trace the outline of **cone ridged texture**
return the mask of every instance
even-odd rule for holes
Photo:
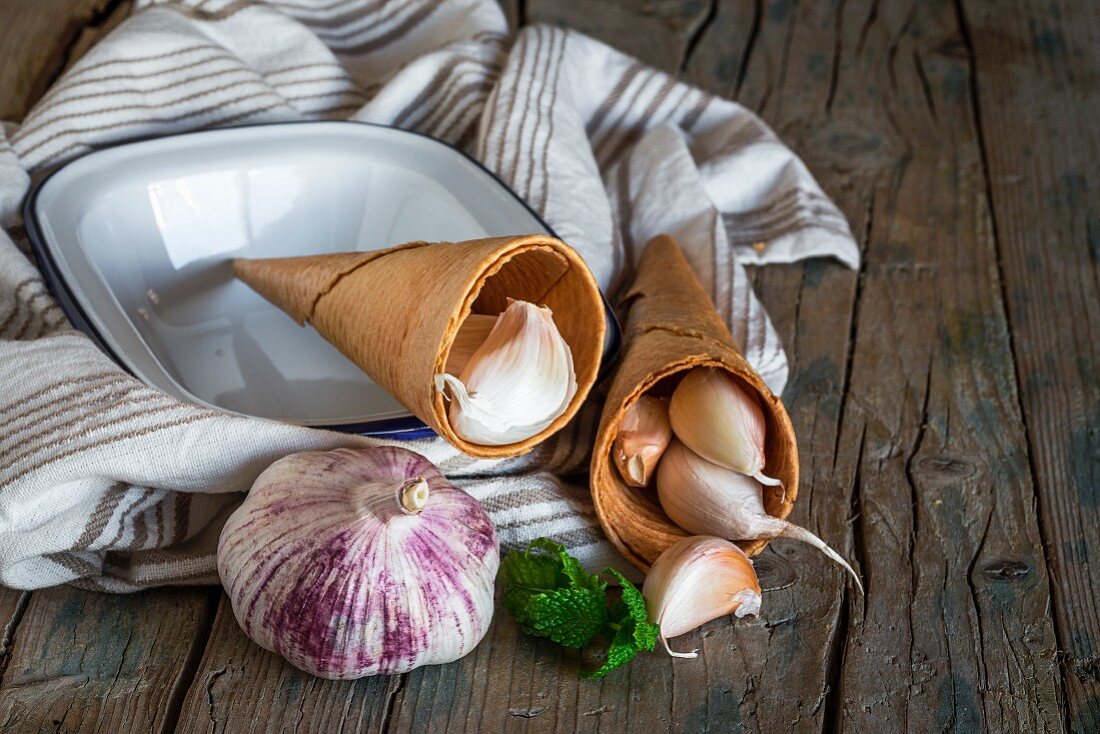
[[[499,458],[524,453],[565,425],[578,409],[595,381],[605,338],[604,306],[596,283],[578,253],[555,238],[538,234],[446,243],[415,242],[386,250],[259,260],[234,260],[235,275],[301,324],[308,323],[418,417],[456,447],[473,456]],[[504,310],[510,297],[550,307],[557,327],[573,353],[578,389],[567,410],[545,430],[522,442],[501,446],[483,446],[465,441],[452,431],[447,416],[447,404],[434,385],[434,376],[442,372],[452,342],[463,320],[472,312],[496,315]]]
[[[689,534],[667,518],[652,490],[629,487],[623,482],[611,460],[611,448],[627,410],[642,394],[669,395],[683,373],[697,367],[723,368],[759,399],[766,423],[765,473],[782,481],[784,487],[764,487],[764,505],[769,514],[783,519],[790,514],[797,492],[799,469],[797,443],[790,419],[783,405],[744,358],[673,237],[662,235],[649,241],[640,261],[635,281],[624,298],[629,307],[625,336],[625,353],[613,379],[603,411],[591,465],[591,487],[597,516],[606,534],[630,562],[645,573],[665,548]],[[739,541],[738,545],[751,555],[761,552],[768,540]]]

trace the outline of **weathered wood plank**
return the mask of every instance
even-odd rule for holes
[[[958,24],[952,5],[848,2],[834,9],[821,4],[763,3],[757,38],[744,66],[735,57],[711,68],[725,69],[724,83],[741,87],[741,99],[759,110],[802,154],[827,187],[833,180],[867,192],[867,249],[854,323],[845,324],[800,305],[799,331],[823,320],[853,335],[833,482],[851,489],[855,546],[868,587],[867,599],[854,599],[839,659],[835,661],[839,689],[830,695],[827,729],[932,731],[937,729],[1050,730],[1060,729],[1055,648],[1048,611],[1049,600],[1003,308],[977,138],[966,91],[970,68],[959,48]],[[769,270],[760,275],[765,302],[778,314],[767,287],[778,277]],[[815,483],[813,515],[820,511]],[[798,400],[798,372],[791,387]]]
[[[34,592],[20,623],[16,628],[0,686],[0,731],[87,731],[142,732],[156,731],[165,723],[167,695],[185,667],[188,651],[202,621],[204,589],[165,589],[130,595],[97,594],[65,586]]]
[[[36,0],[32,2],[9,0],[0,6],[0,120],[19,120],[43,93],[69,60],[71,48],[84,32],[90,32],[112,14],[120,0]]]
[[[1068,718],[1073,732],[1100,731],[1100,579],[1100,349],[1100,134],[1095,121],[1100,118],[1100,10],[1095,3],[1045,2],[997,2],[965,0],[959,4],[969,51],[973,56],[978,81],[973,89],[986,166],[1030,449],[1039,488],[1039,500],[1054,598],[1054,610],[1063,661]]]
[[[234,617],[227,597],[222,592],[210,638],[182,706],[177,730],[183,732],[202,731],[233,734],[248,732],[332,732],[385,731],[389,700],[401,680],[401,676],[368,678],[358,681],[330,681],[316,678],[295,668],[278,656],[257,646],[246,637]]]
[[[673,71],[678,70],[710,16],[712,4],[695,0],[605,0],[597,3],[586,0],[526,0],[523,4],[525,23],[546,23],[574,28],[600,39],[656,67]]]

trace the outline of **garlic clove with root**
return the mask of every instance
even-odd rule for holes
[[[446,373],[436,375],[436,388],[442,392],[449,390],[450,405],[448,416],[452,429],[462,438],[473,443],[489,446],[505,445],[522,441],[541,432],[566,411],[577,390],[577,385],[571,350],[554,323],[550,309],[524,301],[512,300],[496,321],[484,342],[474,351],[458,375]]]
[[[229,516],[219,539],[216,564],[236,617],[248,638],[315,676],[332,679],[351,679],[372,675],[401,673],[423,665],[451,662],[471,651],[486,633],[493,613],[494,583],[499,564],[499,549],[492,522],[477,500],[448,483],[436,467],[421,455],[393,446],[292,454],[272,464],[257,479],[243,503]]]
[[[655,469],[672,436],[668,415],[668,406],[666,401],[659,398],[643,395],[627,409],[612,448],[612,457],[624,481],[630,486],[643,487],[648,485]]]
[[[732,376],[717,368],[695,368],[685,375],[673,393],[670,404],[670,421],[675,435],[694,452],[711,462],[753,477],[763,484],[773,486],[781,485],[780,480],[765,476],[765,420],[758,400],[741,386]]]
[[[662,507],[671,520],[688,532],[718,536],[735,541],[782,537],[791,538],[809,544],[843,567],[850,573],[862,594],[863,588],[859,577],[846,560],[813,533],[786,520],[768,515],[763,504],[763,486],[753,478],[710,462],[694,453],[679,440],[674,439],[664,454],[658,468],[657,480],[658,496]]]
[[[717,537],[695,536],[682,539],[667,548],[654,563],[643,585],[643,591],[651,621],[659,626],[661,642],[672,657],[697,658],[697,651],[682,653],[671,651],[667,639],[689,632],[707,622],[732,612],[739,618],[760,613],[761,589],[750,559],[742,550],[728,541]]]

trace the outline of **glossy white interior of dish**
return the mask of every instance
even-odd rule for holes
[[[311,328],[303,328],[232,276],[229,260],[234,257],[276,257],[383,248],[415,240],[459,240],[494,235],[546,232],[541,222],[500,183],[460,153],[427,138],[392,129],[345,123],[303,123],[223,130],[159,139],[98,152],[71,163],[46,182],[35,204],[39,226],[63,278],[106,344],[143,380],[179,397],[241,413],[312,425],[353,423],[408,416],[408,412]],[[402,319],[400,304],[393,304],[393,318]]]

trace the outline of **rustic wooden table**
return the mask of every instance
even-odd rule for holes
[[[1100,731],[1100,539],[1100,124],[1100,3],[1026,0],[755,0],[531,0],[508,4],[512,21],[567,23],[756,110],[797,150],[849,217],[865,254],[860,273],[823,261],[758,271],[755,284],[785,340],[793,365],[785,397],[798,431],[805,477],[794,516],[856,562],[868,588],[865,598],[846,591],[838,570],[805,546],[775,542],[757,562],[766,593],[762,618],[716,621],[695,635],[703,657],[689,663],[653,653],[599,682],[578,680],[574,658],[524,635],[502,614],[477,651],[457,663],[394,677],[337,683],[314,679],[246,641],[219,589],[168,589],[121,597],[62,588],[26,593],[0,589],[0,730],[7,731],[626,731],[1001,731]],[[0,119],[18,120],[58,73],[128,9],[119,0],[0,0]]]

